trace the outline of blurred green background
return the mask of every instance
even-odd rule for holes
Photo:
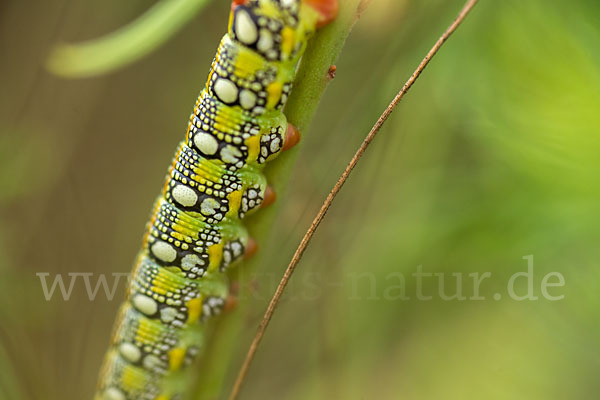
[[[600,296],[598,291],[600,250],[600,4],[595,1],[482,1],[436,57],[386,125],[339,196],[309,248],[263,342],[245,386],[242,399],[594,399],[600,391]],[[56,295],[46,302],[37,273],[101,272],[129,272],[145,223],[176,145],[184,136],[187,118],[226,25],[228,1],[212,1],[172,38],[145,58],[110,74],[86,79],[65,79],[50,74],[43,65],[55,44],[97,38],[130,22],[154,5],[151,0],[10,1],[0,3],[0,79],[0,196],[2,221],[0,227],[0,399],[91,399],[98,370],[124,286],[112,302],[101,295],[91,302],[82,283],[75,285],[69,302]],[[373,0],[351,35],[337,65],[337,76],[327,91],[301,151],[282,208],[267,243],[261,243],[262,265],[245,281],[253,298],[246,300],[242,330],[231,336],[232,360],[225,379],[226,393],[273,289],[301,237],[333,184],[377,117],[460,8],[462,0]],[[463,273],[465,296],[472,295],[470,272],[492,273],[480,288],[485,300],[445,301],[438,296],[438,279],[426,277],[423,292],[434,296],[429,302],[416,300],[416,280],[410,276],[421,266],[426,273],[444,273],[447,293],[453,292],[454,273]],[[507,282],[514,273],[527,270],[527,255],[533,255],[535,301],[516,301],[507,296]],[[566,283],[549,291],[565,298],[554,302],[541,297],[540,282],[549,272],[560,272]],[[399,273],[405,276],[407,300],[389,298]],[[527,291],[525,279],[518,279],[517,293]]]

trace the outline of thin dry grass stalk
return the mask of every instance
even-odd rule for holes
[[[230,396],[228,400],[236,400],[238,397],[251,363],[273,315],[280,301],[282,295],[304,252],[331,205],[360,159],[394,109],[418,78],[434,56],[463,21],[475,5],[478,0],[468,0],[454,21],[436,42],[404,85],[376,122],[349,163],[322,205],[318,213],[299,244],[269,304],[248,351],[244,362],[239,372]],[[369,4],[366,0],[363,4]]]

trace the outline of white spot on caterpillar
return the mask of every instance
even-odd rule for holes
[[[104,400],[126,400],[126,397],[124,393],[115,387],[110,387],[105,390],[105,391],[103,396]]]
[[[153,315],[157,312],[158,306],[155,300],[145,295],[138,294],[133,297],[132,302],[135,308],[144,314],[149,316]]]
[[[132,343],[124,342],[119,347],[119,351],[123,358],[132,363],[136,363],[140,360],[141,356],[141,352],[139,348]]]
[[[211,316],[212,314],[211,309],[208,304],[204,304],[202,308],[203,310],[203,314],[206,316]]]
[[[240,243],[236,242],[233,242],[231,246],[233,253],[236,258],[242,255],[242,247]]]
[[[221,159],[226,163],[230,163],[232,164],[237,162],[242,156],[242,155],[241,151],[237,148],[233,146],[229,145],[226,145],[221,151],[220,156],[221,154]]]
[[[165,323],[169,323],[173,321],[175,318],[177,314],[177,310],[176,309],[171,307],[166,307],[168,308],[163,308],[160,313],[161,317],[161,321]]]
[[[194,136],[193,140],[196,147],[203,153],[207,155],[213,155],[217,152],[218,148],[218,143],[216,139],[211,135],[205,132],[197,132]]]
[[[274,139],[273,139],[270,145],[270,149],[272,153],[275,153],[281,149],[281,141],[278,136]]]
[[[225,103],[233,103],[237,100],[238,94],[238,89],[236,85],[230,80],[223,78],[218,78],[214,85],[214,89],[215,93],[219,98],[219,99]]]
[[[269,50],[266,54],[268,58],[268,59],[273,60],[277,59],[278,53],[277,55],[277,51],[273,50]]]
[[[198,200],[198,197],[194,190],[184,185],[179,184],[172,190],[172,194],[174,198],[177,202],[185,207],[190,207],[195,205]],[[176,256],[176,253],[173,259],[174,260]]]
[[[223,258],[226,264],[229,264],[231,262],[232,258],[231,253],[228,251],[224,251],[223,256]]]
[[[175,249],[169,244],[161,241],[156,241],[151,247],[152,253],[159,259],[165,262],[172,262],[177,258],[177,253]]]
[[[198,265],[202,265],[202,260],[197,255],[193,254],[187,254],[187,255],[183,257],[181,262],[181,266],[183,270],[187,271]]]
[[[159,358],[153,355],[149,355],[144,358],[144,359],[142,363],[145,368],[151,370],[155,368],[160,366],[161,362]]]
[[[264,29],[260,31],[260,37],[258,42],[257,45],[258,50],[262,52],[265,52],[269,50],[273,47],[273,37],[270,31],[265,29]]]
[[[222,299],[221,299],[217,297],[213,297],[208,299],[208,304],[212,307],[216,307],[222,304]]]
[[[220,206],[220,203],[216,200],[212,198],[206,198],[201,204],[201,213],[205,215],[212,215],[216,213]]]
[[[257,38],[258,34],[257,28],[254,22],[248,13],[244,9],[240,9],[236,14],[235,29],[237,39],[241,42],[245,44],[251,44],[255,42]]]
[[[240,96],[240,102],[241,106],[245,109],[252,109],[256,104],[257,97],[254,92],[253,92],[249,90],[245,89],[241,91]]]

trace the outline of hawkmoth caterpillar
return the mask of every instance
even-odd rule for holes
[[[179,400],[185,388],[185,371],[202,347],[204,320],[221,312],[228,292],[228,285],[224,271],[242,258],[252,245],[241,221],[246,215],[257,210],[269,195],[266,180],[260,169],[298,138],[282,112],[292,86],[297,65],[309,38],[317,27],[331,21],[337,12],[337,0],[233,0],[228,30],[220,43],[205,86],[198,97],[190,119],[185,140],[178,147],[161,194],[155,203],[124,303],[121,307],[100,376],[95,400]]]

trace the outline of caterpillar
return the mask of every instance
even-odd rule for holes
[[[220,42],[205,85],[197,100],[189,122],[185,139],[180,143],[168,172],[162,193],[155,202],[124,302],[120,309],[100,375],[95,400],[177,400],[183,398],[187,368],[202,349],[204,322],[222,311],[228,294],[228,283],[224,271],[252,252],[254,245],[240,220],[272,200],[273,195],[261,171],[265,164],[299,140],[297,130],[287,122],[282,110],[290,93],[297,66],[310,37],[317,28],[333,20],[337,13],[337,0],[233,0],[227,32]]]

